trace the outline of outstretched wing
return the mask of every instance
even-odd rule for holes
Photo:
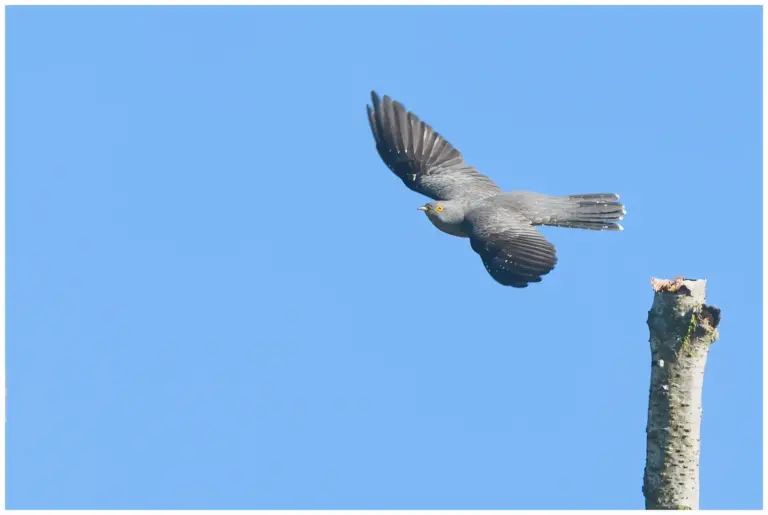
[[[371,94],[373,106],[367,106],[369,121],[379,155],[387,166],[412,190],[437,200],[449,200],[461,197],[476,197],[481,198],[499,193],[500,189],[492,180],[464,162],[461,153],[438,133],[398,102],[385,95],[381,101],[373,90]]]
[[[488,205],[471,211],[466,218],[471,245],[472,249],[480,255],[487,271],[496,281],[503,285],[522,288],[533,282],[538,282],[555,267],[557,261],[555,248],[538,230],[534,228],[529,220],[518,211],[508,207],[496,205]]]

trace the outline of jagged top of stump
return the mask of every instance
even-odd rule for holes
[[[669,293],[692,296],[700,295],[704,298],[706,286],[706,280],[688,279],[679,276],[674,279],[665,279],[651,278],[651,284],[655,293]]]

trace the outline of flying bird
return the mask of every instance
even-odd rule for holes
[[[480,256],[487,271],[496,282],[521,289],[539,281],[555,267],[557,260],[555,248],[535,226],[544,225],[604,231],[622,231],[619,223],[627,212],[616,193],[603,193],[557,196],[521,191],[504,192],[488,177],[464,161],[462,154],[437,132],[398,102],[385,95],[382,99],[372,90],[372,105],[367,106],[368,117],[378,153],[385,164],[410,189],[434,200],[419,207],[437,229],[454,236],[468,238],[472,249]]]

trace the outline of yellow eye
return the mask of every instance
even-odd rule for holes
[[[444,210],[444,206],[442,205],[437,205],[434,211],[441,212]]]

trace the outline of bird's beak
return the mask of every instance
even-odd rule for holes
[[[417,208],[417,210],[424,211],[424,212],[428,211],[428,208],[425,206],[421,206]]]

